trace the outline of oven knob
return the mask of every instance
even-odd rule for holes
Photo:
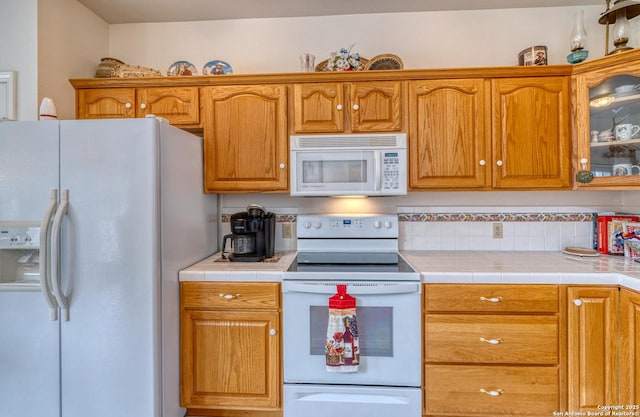
[[[317,229],[320,229],[321,227],[321,222],[317,221],[314,223],[314,227]]]
[[[375,222],[374,220],[374,227],[377,229],[381,228],[382,225],[381,222],[376,220]]]
[[[392,227],[392,223],[389,221],[385,221],[384,223],[384,227],[388,229]]]
[[[303,224],[304,228],[309,229],[311,226],[311,222],[309,221],[305,221]]]

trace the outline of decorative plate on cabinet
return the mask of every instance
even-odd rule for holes
[[[364,70],[399,70],[403,69],[403,63],[401,59],[396,55],[390,54],[384,54],[373,57],[365,66]]]
[[[190,62],[186,61],[177,61],[168,68],[167,75],[172,76],[190,76],[198,74],[196,68]]]
[[[207,63],[203,68],[203,75],[221,75],[232,74],[233,72],[232,68],[227,62],[219,60],[212,60]]]

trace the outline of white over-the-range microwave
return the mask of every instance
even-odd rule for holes
[[[290,176],[292,196],[390,196],[407,194],[407,152],[406,133],[390,133],[386,134],[313,135],[295,135],[290,137]]]

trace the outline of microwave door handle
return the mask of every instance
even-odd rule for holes
[[[382,183],[381,155],[381,151],[374,151],[373,155],[374,157],[374,191],[380,191]]]

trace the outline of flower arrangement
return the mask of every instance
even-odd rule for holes
[[[355,71],[362,70],[364,66],[358,53],[351,53],[353,44],[346,48],[341,48],[339,52],[332,52],[327,62],[327,69],[330,71]]]

